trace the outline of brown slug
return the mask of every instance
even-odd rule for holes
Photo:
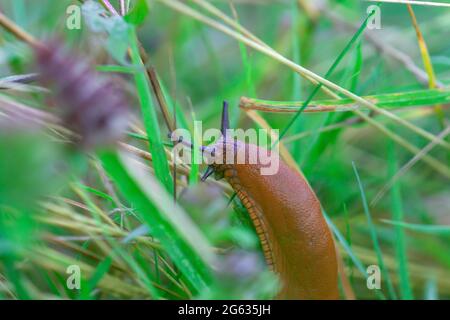
[[[339,299],[338,286],[337,264],[334,240],[321,211],[321,205],[310,185],[300,173],[290,167],[280,159],[278,170],[274,175],[262,175],[260,170],[264,165],[258,161],[250,164],[249,155],[272,152],[253,144],[248,144],[227,137],[226,131],[229,127],[227,105],[225,102],[222,118],[222,137],[213,147],[216,159],[221,157],[225,158],[230,149],[235,151],[234,156],[235,161],[242,151],[245,155],[245,162],[241,164],[236,162],[212,163],[203,179],[214,173],[216,178],[224,178],[232,187],[242,203],[246,207],[260,241],[266,262],[273,271],[279,275],[282,287],[277,299]]]

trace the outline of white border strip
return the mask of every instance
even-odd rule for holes
[[[419,1],[399,0],[366,0],[364,1],[371,2],[390,3],[402,4],[419,5],[426,6],[445,7],[450,7],[450,3],[429,2],[425,1]]]

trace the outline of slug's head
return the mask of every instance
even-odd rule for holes
[[[203,152],[207,155],[209,167],[202,178],[204,182],[213,172],[216,179],[221,179],[226,175],[228,179],[235,175],[247,175],[251,172],[257,172],[262,175],[273,175],[277,173],[279,168],[279,156],[276,150],[267,149],[257,144],[258,140],[254,140],[249,136],[249,143],[244,142],[247,137],[247,133],[240,129],[232,131],[229,127],[228,104],[225,100],[223,107],[221,128],[221,137],[213,146],[203,147]],[[253,138],[259,138],[255,132]],[[268,142],[261,140],[263,144]]]
[[[223,105],[221,127],[221,137],[212,147],[205,147],[203,151],[206,152],[209,159],[209,164],[208,168],[202,177],[202,181],[204,181],[213,174],[216,180],[223,178],[223,173],[226,168],[237,163],[238,154],[242,147],[242,143],[226,133],[229,128],[230,130],[228,108],[228,102],[224,100]]]

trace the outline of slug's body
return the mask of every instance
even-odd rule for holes
[[[242,164],[212,164],[216,177],[224,177],[230,184],[249,213],[259,238],[267,263],[281,278],[282,288],[278,298],[283,299],[339,299],[337,283],[337,266],[334,242],[326,222],[321,212],[320,203],[309,185],[301,175],[280,160],[278,173],[271,175],[261,175],[262,164],[246,162]],[[237,154],[244,152],[247,161],[249,155],[268,151],[258,146],[237,141],[228,141],[225,134],[214,149],[219,151],[228,150],[224,146],[232,146]],[[222,124],[222,133],[227,125]]]

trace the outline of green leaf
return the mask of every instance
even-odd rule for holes
[[[149,8],[146,0],[138,0],[136,4],[124,18],[127,22],[136,26],[140,25],[144,22],[146,17],[147,17],[149,12]]]

